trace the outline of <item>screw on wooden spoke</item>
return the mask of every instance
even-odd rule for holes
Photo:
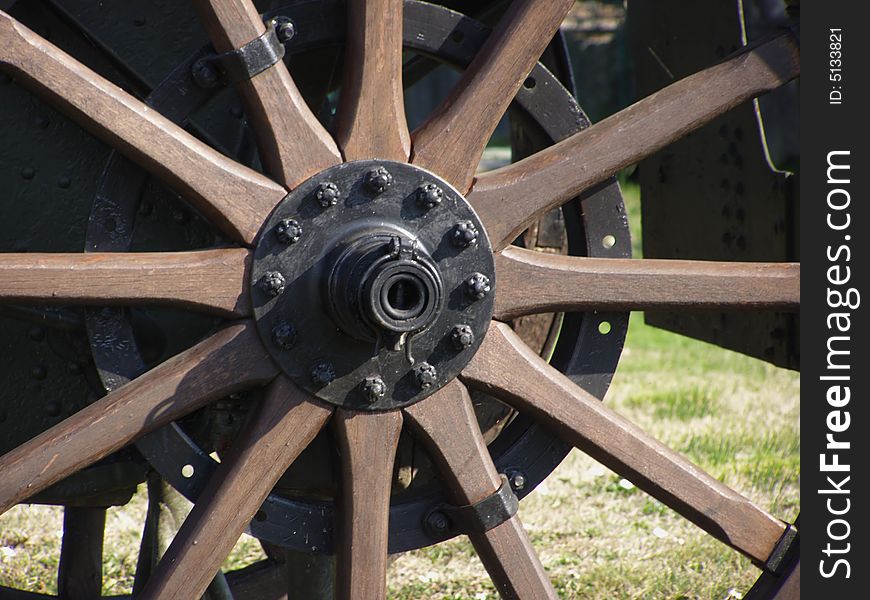
[[[65,112],[78,123],[172,187],[215,225],[235,241],[251,242],[257,233],[264,217],[286,193],[282,187],[264,176],[229,159],[195,138],[156,112],[78,62],[0,10],[0,69],[10,71],[22,85],[43,96],[55,107]]]
[[[551,427],[565,439],[699,526],[712,536],[743,553],[760,566],[765,564],[785,530],[785,524],[703,471],[684,457],[660,442],[583,390],[529,349],[506,324],[494,323],[477,354],[463,372],[462,377],[467,383],[498,398]]]
[[[502,483],[485,444],[466,388],[455,380],[430,397],[404,410],[405,416],[439,469],[443,480],[448,484],[448,493],[457,505],[474,504],[495,493]],[[484,533],[476,533],[469,536],[502,598],[553,598],[557,597],[518,517],[514,516]]]
[[[468,190],[485,147],[512,99],[547,46],[574,2],[570,0],[527,0],[513,2],[483,47],[448,97],[413,134],[413,163],[437,173],[463,192]]]
[[[280,61],[251,78],[237,82],[236,87],[253,122],[261,158],[271,174],[287,187],[292,188],[317,172],[340,162],[341,158],[335,143],[305,103],[284,63]],[[234,51],[262,35],[267,29],[251,0],[196,0],[196,4],[215,49],[222,53]],[[263,212],[258,205],[252,208],[260,222],[269,214],[274,203]]]
[[[184,352],[163,363],[20,446],[0,457],[0,471],[3,475],[3,485],[0,489],[0,514],[52,484],[124,446],[137,438],[193,411],[212,401],[245,388],[268,382],[276,376],[277,370],[262,347],[254,325],[248,322],[231,325]]]
[[[403,162],[408,159],[410,151],[410,138],[404,110],[402,75],[402,30],[403,0],[350,0],[348,4],[346,50],[344,64],[344,78],[339,107],[336,116],[336,138],[346,161],[374,158],[387,159]]]
[[[510,247],[495,256],[499,284],[496,297],[495,318],[506,320],[529,314],[559,311],[680,310],[756,311],[770,310],[798,311],[800,303],[800,265],[792,263],[755,263],[646,259],[607,259],[553,255]]]
[[[205,312],[227,317],[245,316],[250,313],[250,297],[246,286],[250,252],[242,248],[224,249],[179,253],[5,254],[0,254],[0,303],[15,302],[31,302],[62,305],[91,305],[160,304]]]
[[[202,596],[221,564],[278,480],[296,458],[311,442],[332,414],[333,410],[315,399],[281,375],[274,382],[214,474],[161,560],[140,598],[145,599],[180,600]]]
[[[375,413],[365,413],[339,409],[333,422],[342,463],[341,513],[337,546],[335,597],[340,600],[382,600],[386,598],[386,580],[389,507],[395,455],[402,423],[402,414],[398,411]]]
[[[476,182],[468,198],[484,222],[496,251],[504,248],[541,215],[691,132],[744,101],[775,89],[799,76],[799,49],[791,33],[785,33],[735,53],[724,61],[675,83],[600,122],[528,158],[493,172],[482,175]]]

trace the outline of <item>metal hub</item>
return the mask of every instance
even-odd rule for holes
[[[495,276],[491,245],[477,216],[461,194],[436,175],[408,164],[385,161],[359,161],[338,165],[319,173],[293,191],[281,202],[262,229],[251,269],[251,295],[260,335],[277,363],[296,383],[329,403],[357,410],[382,410],[399,408],[423,399],[454,378],[473,356],[489,324],[493,313]]]

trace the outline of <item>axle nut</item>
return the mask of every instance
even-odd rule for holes
[[[291,323],[285,322],[281,322],[273,328],[273,339],[276,344],[283,349],[289,349],[296,343],[297,333],[295,328]]]
[[[261,280],[261,286],[264,292],[269,295],[275,297],[279,296],[284,291],[286,284],[285,278],[280,272],[274,271],[267,271]]]
[[[476,244],[479,236],[479,232],[472,221],[464,221],[455,225],[451,238],[454,245],[461,248],[466,248]]]
[[[489,278],[480,273],[474,273],[466,281],[466,291],[469,297],[474,300],[481,300],[487,296],[491,290],[491,286]]]
[[[319,184],[315,191],[315,197],[322,208],[327,208],[336,205],[341,197],[341,193],[338,187],[333,182],[324,182]]]
[[[474,343],[474,333],[470,326],[466,325],[458,325],[453,328],[451,335],[451,339],[454,346],[457,350],[463,350],[468,348]]]
[[[363,392],[369,403],[375,403],[386,395],[386,385],[380,376],[366,378],[363,383]]]
[[[443,198],[443,191],[438,185],[431,183],[427,183],[417,189],[416,196],[416,201],[419,206],[426,209],[430,209],[440,204]]]
[[[329,363],[325,361],[320,361],[311,366],[311,376],[314,383],[320,386],[327,385],[335,379],[336,374],[333,366]]]
[[[380,194],[386,191],[393,183],[393,176],[389,173],[385,167],[379,167],[368,172],[366,176],[366,184],[370,191],[376,194]]]
[[[434,366],[426,362],[418,364],[414,369],[414,375],[420,388],[425,390],[437,383],[437,372]]]
[[[303,230],[300,223],[294,219],[283,219],[275,226],[275,234],[278,240],[285,244],[293,244],[299,241]]]

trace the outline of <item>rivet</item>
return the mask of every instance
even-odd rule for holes
[[[289,18],[280,16],[272,19],[272,24],[275,30],[278,41],[283,44],[286,44],[294,38],[296,34],[296,29],[294,23]]]
[[[291,348],[296,343],[297,333],[293,324],[286,322],[281,322],[274,327],[272,332],[274,342],[280,347],[286,350]]]
[[[320,386],[327,385],[335,379],[335,371],[333,366],[329,363],[325,361],[319,361],[312,366],[310,371],[312,380],[315,384]]]
[[[275,227],[275,234],[278,240],[285,244],[295,244],[300,238],[303,231],[302,227],[299,222],[294,219],[281,219]]]
[[[376,194],[380,194],[386,191],[393,183],[393,177],[385,167],[379,167],[368,172],[366,176],[366,184],[370,191]]]
[[[34,178],[35,174],[35,169],[31,167],[26,167],[21,170],[21,175],[23,179],[29,180]]]
[[[479,236],[479,232],[473,222],[469,221],[463,221],[455,225],[452,233],[451,240],[454,245],[461,248],[466,248],[476,244]]]
[[[43,365],[37,365],[32,368],[30,373],[33,378],[37,380],[44,380],[47,375],[47,368]]]
[[[195,84],[201,88],[206,89],[210,89],[219,85],[221,79],[220,74],[217,69],[211,61],[202,58],[194,62],[191,68],[191,74]]]
[[[29,338],[34,341],[42,341],[45,336],[45,330],[41,327],[36,325],[29,328],[28,333]]]
[[[172,218],[175,223],[180,224],[185,224],[189,222],[190,218],[188,212],[182,209],[178,208],[172,211]]]
[[[419,206],[426,209],[430,209],[440,204],[443,198],[443,190],[437,185],[430,182],[419,187],[416,192],[416,201]]]
[[[362,386],[364,394],[369,403],[375,403],[386,395],[386,385],[381,377],[377,376],[365,378]]]
[[[455,325],[451,333],[451,339],[454,346],[457,350],[464,350],[471,346],[474,342],[474,334],[472,328],[468,325]]]
[[[480,273],[474,273],[466,281],[466,290],[469,297],[474,300],[481,300],[487,296],[491,290],[491,286],[489,278]]]
[[[426,362],[424,362],[414,367],[413,371],[417,383],[420,388],[424,390],[429,388],[437,382],[437,372],[434,366]]]
[[[71,186],[71,181],[69,177],[59,177],[57,184],[58,186],[59,187],[63,189],[67,189]]]
[[[327,208],[336,205],[341,197],[341,193],[338,187],[333,182],[324,182],[319,184],[314,193],[316,199],[322,208]]]
[[[265,293],[271,296],[276,297],[284,291],[286,284],[285,278],[280,272],[274,271],[268,271],[263,276],[261,280],[261,287]]]
[[[62,407],[59,401],[53,400],[46,404],[46,412],[49,416],[54,417],[58,417],[61,413]]]
[[[526,480],[525,475],[521,472],[517,471],[513,471],[509,476],[509,481],[512,488],[516,490],[520,490],[524,489],[526,484]]]

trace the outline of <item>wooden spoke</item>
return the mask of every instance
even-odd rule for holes
[[[261,344],[255,324],[246,322],[229,326],[195,346],[165,362],[4,455],[0,457],[0,471],[3,475],[3,484],[0,488],[0,514],[22,501],[72,473],[117,450],[135,439],[216,399],[250,386],[267,382],[276,376],[277,371]]]
[[[386,580],[389,508],[395,455],[402,423],[401,412],[367,413],[339,410],[334,420],[336,435],[342,463],[341,519],[336,561],[336,599],[341,600],[382,600],[386,598]]]
[[[413,134],[413,163],[437,173],[464,193],[469,189],[484,148],[517,91],[557,31],[559,26],[573,4],[573,0],[515,0],[500,20],[497,26],[449,96]]]
[[[106,514],[106,507],[85,507],[65,506],[64,510],[63,535],[58,570],[58,598],[73,600],[87,600],[101,597],[102,585],[102,560]]]
[[[474,504],[495,493],[502,483],[482,437],[468,392],[462,384],[455,380],[432,396],[404,410],[405,416],[433,459],[448,486],[448,491],[457,505]],[[510,519],[483,534],[474,534],[469,536],[502,598],[558,598],[555,593],[520,521],[517,514]]]
[[[251,252],[245,249],[233,248],[195,252],[177,253],[7,254],[0,252],[0,302],[31,302],[70,305],[112,305],[157,303],[194,309],[230,317],[250,314],[247,272]]]
[[[248,242],[253,240],[265,217],[286,192],[280,185],[220,154],[147,106],[90,70],[0,10],[0,69],[10,70],[24,86],[41,95],[80,124],[172,187],[213,223],[234,240]]]
[[[330,409],[297,387],[286,377],[280,376],[272,383],[266,396],[203,491],[199,499],[183,524],[140,597],[146,599],[171,599],[184,600],[202,596],[232,548],[280,477],[322,428],[332,413]]]
[[[720,63],[675,83],[585,130],[526,159],[481,176],[468,197],[485,224],[495,250],[500,250],[509,244],[539,216],[680,138],[744,101],[777,88],[800,75],[799,50],[792,34],[786,33],[758,45],[746,48]]]
[[[493,323],[480,349],[462,374],[464,380],[550,426],[565,439],[701,527],[711,535],[738,550],[761,566],[766,562],[785,529],[785,524],[761,509],[619,415],[550,366],[536,354],[505,324]]]
[[[292,188],[316,173],[341,161],[341,157],[333,140],[308,107],[283,62],[279,62],[250,79],[237,83],[236,87],[253,122],[261,158],[270,173],[285,186]],[[196,4],[215,49],[219,52],[232,52],[263,34],[266,27],[251,0],[196,0]],[[258,213],[261,222],[269,214]]]
[[[402,50],[403,0],[350,0],[348,4],[346,49],[344,65],[344,78],[336,120],[336,137],[346,161],[379,158],[406,162],[410,153],[410,138],[404,110],[402,72]]]
[[[642,259],[605,259],[556,255],[509,247],[496,256],[498,283],[495,313],[497,319],[506,320],[529,314],[554,311],[687,309],[694,310],[750,311],[769,310],[797,311],[800,303],[800,265],[791,263],[753,263]]]

